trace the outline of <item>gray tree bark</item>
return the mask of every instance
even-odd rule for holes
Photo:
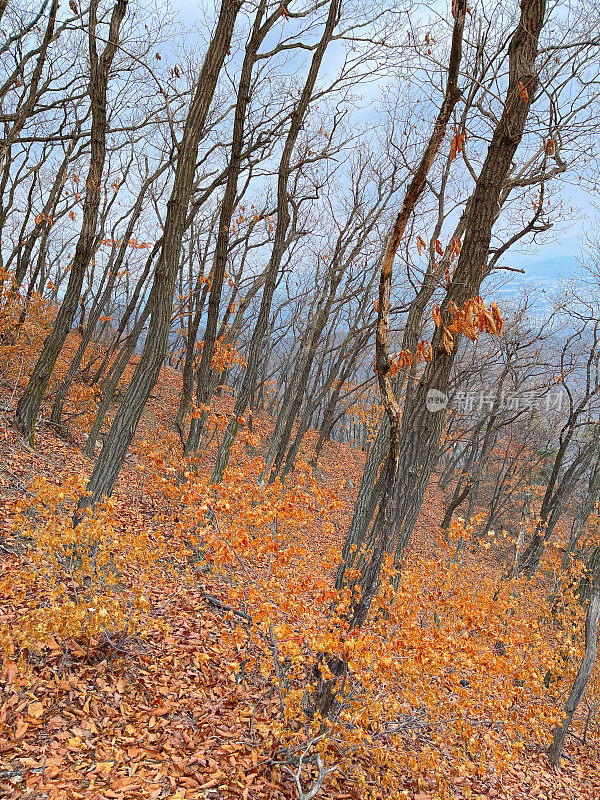
[[[118,0],[113,9],[110,24],[107,43],[99,58],[97,52],[96,32],[98,0],[94,0],[89,9],[90,95],[92,114],[90,163],[86,181],[82,226],[71,267],[67,289],[51,331],[45,342],[28,384],[17,405],[16,420],[21,431],[33,446],[34,430],[40,407],[54,367],[75,317],[85,273],[93,253],[101,196],[101,183],[106,153],[106,141],[107,119],[106,108],[109,73],[119,42],[119,30],[128,6],[126,0]]]
[[[549,759],[555,765],[559,767],[567,733],[581,698],[585,691],[597,657],[598,637],[598,624],[600,617],[600,571],[597,565],[591,577],[591,587],[585,623],[585,653],[564,709],[564,718],[562,723],[554,730],[552,743],[549,748],[548,753]]]
[[[419,382],[415,385],[409,383],[399,426],[398,441],[392,441],[391,448],[398,457],[392,487],[386,483],[393,471],[386,466],[386,481],[378,515],[366,540],[365,550],[370,551],[377,545],[378,559],[384,560],[377,542],[385,540],[385,551],[394,555],[394,565],[398,568],[404,550],[409,540],[424,498],[427,485],[437,459],[445,411],[430,412],[427,408],[427,394],[432,389],[448,393],[451,369],[457,352],[458,341],[448,353],[443,345],[444,329],[452,320],[451,303],[461,308],[467,300],[478,295],[481,283],[486,274],[481,265],[487,265],[492,228],[497,215],[498,202],[522,136],[529,111],[538,83],[538,78],[535,64],[539,37],[544,22],[545,0],[522,0],[520,18],[509,45],[509,81],[502,115],[494,131],[490,145],[473,193],[465,211],[465,231],[463,244],[454,274],[441,306],[442,324],[437,327],[432,340],[432,355]],[[364,618],[372,593],[363,590],[364,601],[357,610],[357,619]],[[389,368],[389,362],[382,348],[379,371],[384,376]],[[371,578],[371,568],[362,566],[363,580]],[[347,562],[340,565],[341,572],[355,560],[350,552]],[[389,417],[399,418],[395,410]],[[416,322],[422,318],[418,309]],[[391,492],[394,498],[384,499]],[[380,296],[380,308],[385,299]]]
[[[266,8],[266,0],[261,0],[255,16],[253,28],[247,45],[240,75],[234,117],[232,142],[230,152],[226,185],[221,207],[206,325],[204,333],[202,353],[197,373],[197,383],[196,402],[199,407],[210,400],[212,381],[212,362],[216,347],[219,312],[229,245],[231,223],[235,209],[244,140],[244,130],[247,111],[250,100],[252,74],[260,46],[277,20],[282,14],[282,5],[263,22],[263,18]],[[190,429],[184,451],[186,455],[195,452],[198,448],[204,425],[205,415],[191,420]]]
[[[597,453],[600,445],[600,422],[597,422],[591,440],[577,455],[559,477],[559,471],[564,463],[567,446],[567,439],[563,442],[555,459],[552,474],[544,495],[540,512],[540,518],[531,540],[521,554],[519,562],[519,571],[525,573],[529,578],[534,575],[540,563],[546,544],[549,540],[565,508],[567,503],[577,484]]]
[[[242,384],[236,398],[233,416],[224,434],[212,479],[218,482],[221,478],[229,460],[229,456],[242,416],[255,389],[259,366],[264,348],[264,336],[268,326],[272,302],[283,257],[287,244],[287,233],[291,218],[289,209],[288,182],[291,171],[291,159],[302,124],[311,100],[314,88],[326,50],[330,42],[339,18],[341,4],[341,0],[331,0],[328,15],[321,38],[314,52],[301,96],[293,112],[278,170],[277,197],[277,219],[272,252],[267,269],[259,313],[249,347],[246,370]]]
[[[150,323],[143,351],[123,400],[116,414],[87,486],[90,495],[80,499],[80,508],[96,503],[103,496],[110,496],[149,395],[157,380],[165,357],[170,327],[174,292],[180,261],[182,243],[194,182],[198,152],[208,114],[222,66],[229,49],[236,19],[242,4],[240,0],[222,0],[217,26],[206,53],[188,113],[179,150],[173,186],[168,203],[161,248],[149,300],[150,310]]]
[[[128,224],[120,245],[111,262],[107,267],[108,277],[105,287],[92,306],[80,344],[55,397],[50,419],[51,423],[59,429],[62,425],[62,416],[64,405],[70,388],[80,366],[87,348],[91,341],[101,314],[111,296],[117,276],[124,261],[131,237],[143,208],[143,200],[148,189],[161,172],[166,168],[167,164],[163,164],[156,172],[145,180],[134,205]]]

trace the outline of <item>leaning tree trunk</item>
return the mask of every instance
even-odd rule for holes
[[[294,423],[299,413],[310,373],[320,339],[328,319],[331,308],[342,274],[340,269],[337,275],[331,282],[329,294],[325,302],[317,308],[315,319],[310,322],[310,328],[301,348],[290,383],[284,395],[267,455],[265,459],[265,465],[262,476],[272,482],[281,468],[290,439]]]
[[[119,272],[124,261],[131,237],[143,208],[143,201],[147,191],[158,176],[163,172],[167,165],[163,164],[153,175],[147,177],[142,186],[135,203],[125,232],[117,252],[113,252],[113,258],[107,267],[108,273],[106,284],[100,295],[93,305],[83,333],[80,344],[56,395],[53,406],[50,420],[59,430],[62,426],[62,415],[64,406],[68,393],[90,343],[103,310],[109,301]]]
[[[196,355],[196,340],[209,288],[208,282],[204,283],[200,291],[199,280],[204,277],[204,270],[207,254],[205,250],[200,266],[200,274],[198,278],[198,283],[192,296],[195,303],[194,313],[188,323],[187,338],[185,345],[185,358],[182,373],[182,389],[177,413],[175,418],[174,427],[178,431],[183,444],[185,444],[183,436],[183,422],[192,398],[194,383],[194,363]]]
[[[77,144],[77,135],[75,135],[67,147],[61,164],[58,168],[53,183],[41,212],[36,219],[35,226],[26,239],[24,247],[18,251],[17,264],[9,296],[9,302],[16,297],[27,274],[35,246],[38,240],[45,237],[51,226],[51,222],[55,215],[57,206],[62,196],[68,166]],[[78,121],[74,134],[80,134],[81,125]]]
[[[133,329],[124,342],[118,356],[102,384],[101,398],[96,411],[96,416],[85,445],[84,452],[90,459],[94,459],[96,444],[99,436],[107,413],[117,393],[118,385],[133,354],[138,341],[141,335],[151,310],[150,299],[137,319]]]
[[[561,724],[554,730],[552,743],[549,748],[548,755],[554,765],[559,766],[566,736],[580,700],[586,688],[596,660],[598,641],[598,625],[600,617],[600,563],[596,563],[590,571],[589,582],[589,600],[585,623],[585,652],[569,696],[564,708],[564,718]]]
[[[590,475],[585,497],[575,519],[571,535],[561,561],[561,568],[564,572],[569,566],[570,558],[578,543],[586,524],[596,505],[600,491],[600,460],[598,460],[594,466]]]
[[[471,484],[467,481],[464,485],[459,481],[456,485],[453,495],[447,507],[440,526],[442,530],[447,531],[450,526],[454,512],[462,503],[465,500],[471,489]]]
[[[245,122],[251,95],[251,85],[253,70],[260,46],[283,11],[282,5],[262,23],[266,7],[266,0],[261,0],[257,10],[250,38],[246,48],[239,81],[233,126],[233,132],[225,190],[221,205],[212,279],[208,303],[207,319],[203,339],[202,353],[197,373],[196,403],[198,407],[208,404],[214,382],[212,378],[212,363],[216,348],[219,313],[229,246],[231,223],[235,211],[244,139]],[[184,451],[186,455],[195,452],[198,448],[203,430],[206,414],[192,418],[189,432]]]
[[[382,447],[388,437],[389,444],[385,467],[379,481],[376,477],[377,469],[372,470],[371,491],[359,492],[360,517],[355,513],[342,553],[342,559],[336,575],[336,586],[344,585],[346,569],[356,556],[361,560],[359,580],[362,594],[353,611],[353,624],[359,626],[363,624],[378,587],[380,573],[392,536],[394,498],[393,493],[400,458],[402,413],[393,385],[388,333],[393,264],[409,219],[425,187],[427,177],[443,141],[450,118],[461,94],[457,84],[462,52],[462,43],[467,3],[461,2],[456,7],[446,88],[443,102],[428,143],[409,186],[400,212],[392,229],[382,261],[379,289],[377,330],[376,335],[376,372],[386,414],[387,425],[381,430],[372,452]],[[378,510],[371,532],[370,562],[365,551],[356,546],[362,537],[364,529],[360,522],[370,523],[366,516],[373,507],[373,492],[380,487],[382,492]],[[421,301],[423,292],[417,294],[416,301]],[[417,327],[411,325],[409,336]],[[377,466],[373,458],[372,465]]]
[[[316,468],[320,454],[325,444],[329,441],[332,430],[337,420],[335,412],[339,402],[343,384],[348,378],[356,360],[354,356],[338,380],[337,381],[331,392],[323,413],[323,418],[320,424],[319,433],[312,462],[312,466]],[[333,376],[331,386],[336,379],[337,371]]]
[[[444,409],[432,413],[427,407],[427,396],[432,389],[448,393],[451,371],[458,348],[457,341],[448,353],[444,345],[445,326],[452,320],[451,303],[460,308],[468,300],[478,295],[482,281],[488,272],[480,266],[486,263],[500,196],[523,134],[530,107],[539,81],[535,66],[539,36],[544,23],[545,0],[522,0],[520,19],[509,48],[509,82],[502,116],[494,132],[488,152],[467,210],[466,232],[455,272],[441,307],[442,324],[437,327],[432,340],[433,356],[417,386],[408,395],[403,414],[398,479],[395,489],[393,550],[395,567],[399,565],[404,550],[409,540],[422,504],[429,478],[436,463],[444,417]]]
[[[162,246],[162,236],[154,245],[146,260],[143,271],[138,279],[133,293],[121,317],[119,324],[99,366],[94,374],[90,375],[92,364],[91,360],[82,371],[82,380],[87,385],[92,386],[99,382],[109,365],[116,349],[122,341],[123,335],[127,328],[129,321],[139,307],[139,301],[144,292],[145,286],[154,261]]]
[[[501,405],[505,381],[511,368],[511,361],[509,357],[499,378],[490,414],[485,431],[481,450],[475,454],[474,464],[470,465],[468,480],[469,489],[468,494],[468,505],[466,515],[467,523],[471,520],[475,513],[476,505],[479,499],[483,471],[487,463],[498,436],[498,431],[503,421],[498,419],[501,414]]]
[[[272,302],[282,261],[287,244],[287,234],[290,221],[288,190],[288,182],[291,172],[291,158],[311,100],[314,88],[326,50],[332,38],[340,14],[341,0],[331,0],[328,15],[321,38],[315,49],[304,86],[299,100],[291,116],[290,126],[285,142],[278,170],[277,195],[277,219],[272,252],[266,272],[265,281],[258,318],[252,336],[248,350],[247,365],[242,385],[237,395],[233,416],[225,432],[218,454],[212,480],[219,482],[229,461],[229,455],[239,427],[241,418],[255,389],[259,367],[264,354],[264,337],[268,327]]]
[[[364,331],[357,339],[352,329],[340,348],[340,353],[336,361],[330,369],[319,395],[311,398],[310,414],[312,416],[323,399],[329,395],[320,424],[319,434],[311,464],[314,470],[317,466],[320,454],[323,447],[329,438],[336,422],[344,412],[339,412],[336,417],[336,409],[339,403],[343,386],[351,375],[359,355],[365,346],[369,333]],[[346,349],[351,335],[354,341],[353,349],[348,353]],[[355,318],[357,320],[364,307],[364,303]],[[293,443],[290,452],[295,448],[295,443]],[[370,295],[365,294],[365,299]]]
[[[89,495],[80,499],[80,508],[96,503],[102,496],[111,494],[122,464],[151,391],[157,380],[165,357],[171,323],[173,299],[188,209],[193,189],[199,145],[204,132],[206,120],[224,60],[229,51],[235,22],[242,4],[240,0],[222,0],[217,27],[209,46],[200,72],[180,143],[173,188],[168,203],[161,248],[149,300],[151,316],[144,348],[123,400],[116,414],[92,473],[88,486]]]
[[[458,342],[448,352],[444,344],[446,329],[453,317],[452,307],[460,307],[477,295],[488,270],[482,268],[487,262],[492,229],[502,191],[522,136],[538,80],[535,64],[539,37],[544,22],[545,0],[522,0],[520,19],[509,46],[509,81],[503,112],[494,132],[487,155],[465,213],[466,229],[463,244],[454,274],[441,307],[441,324],[437,327],[432,340],[432,356],[419,382],[408,390],[401,418],[390,397],[391,390],[385,380],[390,368],[389,357],[382,343],[378,360],[378,371],[385,400],[393,412],[388,411],[391,425],[401,429],[394,486],[385,485],[384,494],[393,493],[392,502],[382,499],[379,512],[366,544],[366,552],[384,538],[397,568],[410,537],[423,501],[427,485],[437,459],[443,424],[444,410],[428,411],[427,398],[431,390],[447,393]],[[389,308],[389,287],[386,296],[380,291],[380,317],[384,302]],[[393,514],[384,518],[380,510],[392,506]],[[385,331],[380,331],[380,337],[385,340]],[[367,574],[363,563],[363,581]],[[349,564],[341,564],[342,570]]]
[[[108,79],[111,65],[118,48],[120,26],[125,15],[128,0],[118,0],[112,12],[107,44],[98,59],[96,44],[96,17],[99,0],[94,0],[89,10],[90,98],[92,113],[90,166],[87,174],[82,226],[70,271],[69,280],[64,298],[50,333],[45,342],[28,384],[17,406],[16,419],[22,433],[33,443],[34,430],[40,407],[53,370],[75,317],[85,273],[93,254],[101,195],[101,183],[106,153],[107,116],[106,111]]]
[[[389,416],[384,412],[381,424],[374,442],[368,453],[347,538],[342,554],[342,560],[336,581],[341,585],[346,562],[352,558],[353,546],[359,547],[364,540],[381,496],[382,482],[380,478],[384,471],[389,444]],[[438,285],[438,280],[434,265],[430,264],[424,277],[423,282],[410,306],[400,349],[415,353],[418,342],[418,334],[424,312]],[[405,384],[409,386],[415,376],[414,366],[408,370],[400,372],[394,390],[399,397]],[[451,264],[451,250],[449,246],[442,257],[438,269],[441,275]],[[459,239],[464,232],[465,214],[455,228],[453,239]]]
[[[381,214],[369,212],[370,218],[354,242],[351,250],[347,254],[347,247],[350,237],[344,243],[344,236],[348,234],[351,216],[339,234],[334,250],[331,264],[327,272],[327,280],[323,293],[319,299],[313,319],[309,319],[308,326],[289,385],[285,391],[268,452],[265,458],[265,465],[262,476],[272,482],[280,472],[288,449],[293,427],[299,414],[307,382],[316,354],[318,345],[330,315],[346,266],[353,263],[366,239],[373,229]]]
[[[478,435],[481,425],[477,425],[473,432],[468,445],[469,451],[457,482],[451,499],[447,507],[441,523],[441,528],[446,531],[449,529],[454,512],[467,497],[470,493],[472,488],[472,483],[470,474],[472,466],[477,454],[478,441]],[[467,521],[471,516],[467,515]],[[461,455],[464,455],[464,449]]]
[[[560,479],[548,487],[544,496],[540,513],[540,518],[531,540],[522,553],[519,563],[519,570],[529,577],[533,576],[538,568],[544,552],[545,546],[551,537],[560,518],[578,482],[588,467],[600,444],[600,424],[598,424],[591,440],[569,465]]]
[[[428,174],[441,145],[453,110],[460,96],[457,84],[462,52],[462,42],[466,11],[466,0],[459,0],[453,10],[455,16],[445,96],[432,133],[414,176],[408,188],[403,204],[392,229],[381,264],[376,342],[376,370],[380,389],[389,424],[389,448],[382,478],[383,489],[373,528],[372,547],[360,554],[360,567],[357,579],[350,583],[359,589],[354,593],[349,614],[349,629],[359,628],[363,626],[380,584],[380,576],[393,534],[393,490],[399,465],[402,430],[400,424],[401,410],[391,383],[391,363],[389,355],[388,327],[393,263],[407,224],[417,202],[425,187]],[[323,716],[327,716],[335,708],[337,683],[347,672],[347,662],[335,656],[322,656],[334,677],[323,681],[317,663],[315,670],[318,681],[313,707]],[[344,583],[344,555],[335,581],[339,587]],[[348,555],[349,547],[346,541],[345,550]]]

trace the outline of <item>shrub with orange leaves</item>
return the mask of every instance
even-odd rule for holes
[[[229,343],[225,341],[225,334],[224,334],[216,340],[211,364],[211,368],[217,372],[221,372],[234,366],[246,367],[246,361],[237,348],[237,344]],[[196,363],[199,364],[201,358],[204,341],[202,340],[196,344]]]
[[[177,558],[169,541],[158,533],[138,526],[130,530],[120,522],[114,502],[109,500],[93,509],[85,511],[79,524],[74,526],[73,517],[78,499],[85,491],[84,476],[75,476],[59,485],[44,479],[36,480],[31,487],[31,499],[19,502],[14,509],[13,526],[20,565],[6,574],[0,585],[0,594],[12,608],[20,607],[18,616],[5,621],[0,629],[0,644],[8,654],[48,646],[55,647],[70,639],[89,647],[100,640],[143,633],[143,621],[149,606],[146,596],[147,587],[173,575]],[[154,558],[148,559],[148,552],[154,553]]]
[[[221,372],[226,369],[229,369],[236,365],[240,366],[244,368],[247,366],[246,361],[237,348],[237,344],[225,343],[222,337],[217,340],[211,364],[211,369]]]
[[[164,479],[163,491],[177,510],[173,530],[197,550],[199,560],[187,568],[188,579],[196,582],[210,570],[211,585],[218,585],[220,598],[213,598],[238,625],[229,635],[239,657],[227,669],[246,680],[263,685],[271,713],[269,721],[254,724],[253,734],[274,762],[292,774],[299,793],[318,789],[324,781],[339,792],[350,779],[362,798],[400,797],[408,788],[425,787],[441,798],[449,797],[450,781],[457,776],[499,773],[526,747],[546,744],[559,716],[555,696],[558,681],[570,682],[572,666],[563,653],[579,654],[578,645],[570,638],[571,624],[581,613],[574,598],[565,602],[562,623],[542,626],[537,614],[545,605],[544,587],[519,581],[501,581],[496,571],[482,574],[479,550],[454,563],[455,540],[467,532],[455,520],[448,542],[439,541],[439,559],[417,558],[404,569],[397,591],[384,579],[365,629],[349,631],[347,621],[353,590],[335,591],[330,576],[339,556],[335,548],[319,547],[318,556],[306,548],[304,531],[339,502],[301,467],[294,488],[256,483],[263,464],[258,458],[228,469],[219,486],[189,470],[178,483]],[[332,711],[324,718],[315,709],[316,695],[328,681],[333,696]],[[548,671],[554,676],[551,690],[543,683]],[[345,667],[336,674],[335,662]]]
[[[199,590],[231,620],[221,631],[236,659],[222,665],[235,682],[247,681],[262,690],[261,711],[250,719],[253,739],[266,760],[293,776],[297,792],[325,788],[342,793],[349,782],[361,798],[403,797],[421,788],[440,798],[450,798],[450,785],[455,777],[499,773],[526,748],[545,744],[559,716],[556,698],[560,685],[568,687],[581,651],[571,632],[580,629],[582,612],[571,593],[563,596],[559,615],[549,611],[544,583],[499,580],[498,571],[484,569],[489,545],[500,548],[493,536],[455,560],[456,543],[474,529],[454,519],[447,541],[437,542],[438,558],[414,556],[403,570],[398,590],[384,579],[364,629],[349,631],[347,621],[353,589],[335,590],[331,577],[339,557],[337,546],[313,541],[312,529],[340,502],[334,493],[313,479],[307,465],[301,463],[291,486],[259,484],[263,461],[244,456],[249,434],[239,437],[237,457],[220,484],[212,484],[207,474],[149,439],[136,450],[144,460],[149,493],[159,494],[172,513],[152,525],[126,527],[114,500],[97,507],[74,529],[71,515],[85,482],[77,476],[61,485],[39,480],[32,488],[33,499],[20,505],[14,526],[19,533],[21,564],[0,587],[0,595],[15,599],[21,613],[3,621],[0,644],[13,654],[74,640],[79,646],[144,633],[149,609],[147,587],[176,585],[182,596]],[[324,718],[315,709],[316,695],[328,681],[334,698],[331,712]],[[332,658],[345,666],[337,675]],[[548,608],[546,619],[540,619],[539,609]],[[385,576],[394,574],[388,563]]]
[[[0,271],[0,375],[4,381],[14,386],[21,387],[25,386],[34,363],[34,356],[40,352],[49,326],[55,317],[55,309],[37,293],[33,294],[27,307],[27,313],[21,318],[24,307],[24,299],[14,294],[11,282]]]
[[[380,394],[376,387],[371,386],[356,395],[356,399],[346,409],[344,413],[344,419],[347,423],[355,422],[366,430],[366,441],[372,441],[376,438],[379,428],[383,407],[380,402]],[[348,393],[357,388],[355,383],[349,382],[344,382],[343,387]]]
[[[347,629],[353,589],[335,590],[331,576],[339,558],[337,545],[314,539],[314,530],[340,502],[334,492],[313,479],[307,464],[300,463],[291,485],[259,483],[263,462],[244,453],[252,438],[247,433],[236,441],[237,452],[221,483],[213,485],[197,459],[186,461],[165,441],[149,436],[134,448],[147,483],[145,496],[159,495],[170,513],[152,525],[127,526],[114,499],[87,513],[75,529],[71,515],[86,483],[76,476],[60,485],[42,479],[31,486],[32,498],[19,504],[14,520],[21,562],[0,585],[0,596],[13,599],[19,615],[4,615],[0,643],[13,658],[44,646],[84,646],[145,633],[149,611],[148,588],[176,586],[183,597],[199,590],[230,619],[221,631],[236,659],[222,665],[234,683],[245,681],[260,689],[262,709],[248,720],[261,757],[293,778],[298,795],[323,788],[339,794],[350,785],[360,798],[407,797],[424,788],[432,797],[451,798],[450,787],[455,778],[500,773],[526,748],[545,746],[559,716],[561,686],[568,689],[582,650],[573,633],[581,629],[582,611],[571,592],[564,592],[558,612],[548,607],[544,582],[500,580],[498,570],[485,568],[490,551],[510,547],[492,535],[478,544],[475,524],[454,519],[447,539],[436,542],[437,557],[414,555],[404,567],[397,590],[384,579],[364,629]],[[330,713],[324,717],[314,708],[325,683],[334,697]],[[460,539],[473,542],[456,561],[456,545]],[[550,549],[542,569],[551,569],[559,554]],[[385,578],[394,574],[388,562]]]
[[[57,309],[37,293],[33,293],[25,309],[26,299],[15,291],[10,277],[0,271],[0,378],[15,391],[26,386],[56,313]],[[79,381],[73,381],[66,399],[64,421],[77,417],[79,427],[85,430],[91,427],[97,406],[98,387],[89,387]],[[71,362],[80,341],[79,333],[73,329],[69,334],[55,366],[48,386],[50,397],[59,386]]]

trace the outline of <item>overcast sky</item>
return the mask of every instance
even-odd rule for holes
[[[600,198],[576,186],[565,185],[561,189],[563,204],[568,213],[568,220],[556,222],[551,236],[542,243],[523,250],[512,249],[503,261],[508,265],[525,269],[524,280],[528,282],[543,283],[553,287],[563,277],[569,277],[577,270],[577,261],[590,252],[589,237],[594,237],[600,220]],[[214,15],[215,0],[169,0],[168,6],[172,10],[174,18],[179,20],[186,29],[199,28],[198,45],[206,30],[206,17]],[[161,0],[156,0],[158,6],[162,5]]]

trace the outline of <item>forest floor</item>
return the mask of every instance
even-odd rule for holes
[[[0,798],[108,799],[159,798],[296,798],[295,787],[285,772],[268,765],[268,755],[257,746],[250,727],[270,712],[260,689],[237,679],[224,665],[235,657],[222,635],[227,616],[206,601],[205,590],[220,594],[209,578],[203,589],[165,596],[163,589],[150,594],[151,610],[147,637],[99,646],[92,656],[74,641],[28,655],[25,669],[5,654],[0,675]],[[81,452],[82,436],[72,423],[72,440],[61,438],[44,422],[39,424],[33,451],[13,427],[14,398],[8,390],[0,398],[0,575],[10,575],[19,558],[13,549],[15,504],[28,496],[30,482],[41,475],[56,483],[73,474],[90,475],[91,463]],[[562,800],[600,800],[600,773],[598,721],[591,724],[586,745],[570,735],[561,769],[552,768],[541,748],[529,748],[503,775],[455,778],[450,789],[455,800],[480,798]],[[303,532],[316,569],[324,546],[341,546],[352,512],[364,463],[363,452],[335,443],[327,445],[320,461],[320,481],[337,493],[342,505],[331,510],[332,528],[313,525]],[[134,450],[127,458],[114,496],[123,526],[155,526],[163,511],[145,492],[139,462],[144,456]],[[167,436],[180,390],[180,377],[166,369],[152,396],[138,433],[138,439]],[[433,550],[443,509],[443,494],[434,485],[429,491],[413,538],[411,553]],[[361,798],[350,782],[341,789],[323,787],[322,798]],[[433,787],[413,784],[407,777],[407,798],[423,800],[433,797]],[[16,621],[20,609],[0,598],[0,623]],[[263,445],[269,439],[270,419],[255,419],[254,431]],[[489,569],[502,569],[489,554]],[[160,624],[169,621],[168,633]]]

